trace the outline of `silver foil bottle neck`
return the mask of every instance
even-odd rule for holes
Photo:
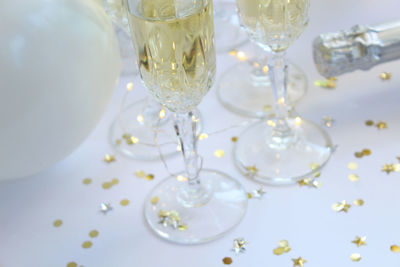
[[[322,34],[316,38],[313,45],[314,61],[320,74],[326,77],[332,77],[359,69],[363,70],[367,70],[376,65],[384,62],[400,58],[400,21],[373,26],[367,26],[357,25],[348,30],[331,33]]]

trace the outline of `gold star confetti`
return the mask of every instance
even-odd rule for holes
[[[114,162],[115,161],[115,157],[114,155],[106,154],[104,158],[104,161],[108,163]]]
[[[100,206],[100,210],[103,214],[107,215],[106,214],[113,209],[111,205],[112,204],[106,203],[101,203]]]
[[[354,162],[350,162],[350,164],[349,162],[347,166],[348,168],[348,169],[352,170],[356,170],[358,168],[358,164]]]
[[[300,185],[300,187],[306,186],[312,188],[320,188],[322,185],[323,184],[315,179],[309,178],[306,178],[302,179],[296,182]]]
[[[382,81],[385,81],[390,80],[392,75],[390,74],[392,73],[386,72],[382,72],[379,76]]]
[[[280,240],[278,244],[279,246],[273,250],[273,253],[276,255],[282,255],[284,253],[288,253],[291,249],[287,240]]]
[[[234,136],[236,137],[232,137],[231,140],[233,142],[237,142],[238,141],[238,137]],[[400,157],[399,156],[399,158],[400,158]],[[400,162],[400,159],[399,160]]]
[[[332,117],[326,116],[324,117],[323,118],[323,123],[326,127],[331,128],[335,122],[335,121]]]
[[[178,225],[178,230],[182,231],[186,231],[188,228],[189,227],[185,224],[181,224],[183,225]]]
[[[314,82],[314,84],[315,86],[329,89],[333,89],[336,88],[336,84],[335,81],[331,80],[318,80]]]
[[[173,229],[177,229],[182,231],[182,229],[187,229],[188,226],[185,224],[181,224],[181,220],[178,212],[174,210],[169,211],[163,210],[159,210],[158,214],[159,220],[160,218],[159,223],[163,225],[165,227],[171,226]]]
[[[301,257],[296,258],[298,259],[292,259],[293,263],[293,267],[298,266],[302,267],[305,265],[303,264],[307,262],[307,261]]]
[[[296,182],[302,187],[303,186],[309,185],[311,183],[312,179],[310,178],[306,178],[302,179]]]
[[[84,241],[86,242],[82,243],[81,247],[82,245],[82,249],[83,248],[87,249],[92,247],[92,245],[93,245],[91,241]]]
[[[106,182],[102,184],[102,188],[106,190],[109,189],[113,186],[112,182]]]
[[[119,179],[115,178],[111,181],[112,185],[117,185],[119,183]]]
[[[198,139],[201,140],[207,139],[209,137],[207,133],[203,133],[199,135]]]
[[[126,138],[126,142],[128,145],[132,145],[135,144],[139,142],[139,139],[133,136],[130,136],[127,140]]]
[[[128,199],[123,199],[120,201],[120,205],[123,206],[128,206],[130,202]]]
[[[154,179],[154,175],[152,174],[147,174],[145,177],[146,180],[149,181],[153,180]]]
[[[351,206],[349,203],[348,205],[344,199],[343,201],[336,203],[335,202],[332,206],[332,209],[337,212],[345,212],[346,212],[346,214]]]
[[[379,130],[386,129],[387,127],[388,129],[387,124],[386,122],[381,122],[381,121],[377,123],[376,126]]]
[[[248,244],[249,243],[242,238],[237,238],[233,240],[233,245],[232,252],[233,250],[236,254],[240,253],[244,253],[246,250],[246,244]]]
[[[368,156],[372,154],[370,153],[372,153],[370,149],[364,149],[363,148],[362,153],[364,156]]]
[[[86,178],[82,180],[82,183],[86,185],[88,185],[92,183],[92,179],[90,178]]]
[[[251,173],[257,173],[259,171],[255,165],[251,166],[246,167],[247,170]]]
[[[69,262],[66,266],[67,267],[77,267],[78,266],[77,263],[73,262]]]
[[[353,182],[355,182],[359,180],[359,176],[355,174],[349,174],[348,177],[349,180]]]
[[[368,120],[364,123],[368,126],[373,126],[375,124],[374,121],[370,120]]]
[[[214,152],[214,156],[218,158],[222,158],[225,154],[224,150],[220,149],[219,149]]]
[[[89,234],[89,235],[91,238],[95,238],[98,237],[99,233],[97,230],[92,230]]]
[[[222,260],[225,265],[229,265],[232,264],[233,260],[232,262],[232,258],[228,257],[223,258]]]
[[[135,174],[138,178],[142,178],[145,177],[146,173],[142,170],[139,170],[135,172]]]
[[[152,203],[150,204],[156,205],[158,203],[159,199],[159,197],[157,196],[153,196],[155,197],[151,198],[150,202]]]
[[[361,255],[357,253],[354,253],[350,255],[350,259],[355,262],[359,262],[361,259]]]
[[[364,241],[368,238],[365,236],[362,237],[356,236],[355,240],[351,241],[353,243],[357,245],[357,247],[359,247],[363,245],[367,245],[368,244]]]
[[[54,227],[60,227],[63,223],[63,221],[59,219],[58,219],[54,221],[53,224]]]
[[[384,165],[381,170],[384,172],[387,172],[385,173],[389,174],[394,171],[395,171],[395,169],[394,164],[384,164]]]
[[[356,206],[363,206],[365,202],[363,202],[365,201],[361,199],[357,199],[353,201],[353,204]]]
[[[400,253],[400,246],[396,245],[392,245],[390,248],[392,252],[396,253]]]

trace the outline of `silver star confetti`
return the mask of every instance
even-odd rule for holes
[[[262,189],[264,188],[260,188],[258,189],[253,191],[252,196],[252,198],[255,198],[262,199],[264,194],[267,192]]]
[[[244,253],[246,250],[246,244],[248,244],[249,243],[242,238],[237,238],[233,240],[233,245],[232,252],[233,250],[236,254],[240,253]]]
[[[101,203],[100,206],[100,210],[103,214],[107,215],[106,214],[113,209],[111,205],[112,204],[106,203]]]

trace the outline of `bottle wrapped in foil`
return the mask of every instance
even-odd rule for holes
[[[392,22],[373,26],[368,26],[356,25],[349,30],[332,33],[322,34],[316,38],[313,45],[314,61],[320,74],[328,78],[359,69],[363,70],[367,70],[376,65],[400,58],[400,20]]]

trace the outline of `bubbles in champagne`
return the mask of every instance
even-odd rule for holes
[[[308,14],[309,0],[236,0],[239,11],[241,22],[245,29],[250,35],[253,40],[264,46],[267,46],[274,51],[282,51],[287,49],[300,35],[304,30],[308,22]]]
[[[139,60],[139,67],[142,79],[147,87],[157,100],[171,110],[179,112],[187,112],[199,104],[202,98],[208,91],[214,79],[216,59],[213,38],[213,25],[211,0],[199,0],[191,2],[185,1],[185,5],[179,3],[184,1],[164,0],[142,0],[139,6],[134,9],[140,12],[131,14],[129,18],[134,44]]]

